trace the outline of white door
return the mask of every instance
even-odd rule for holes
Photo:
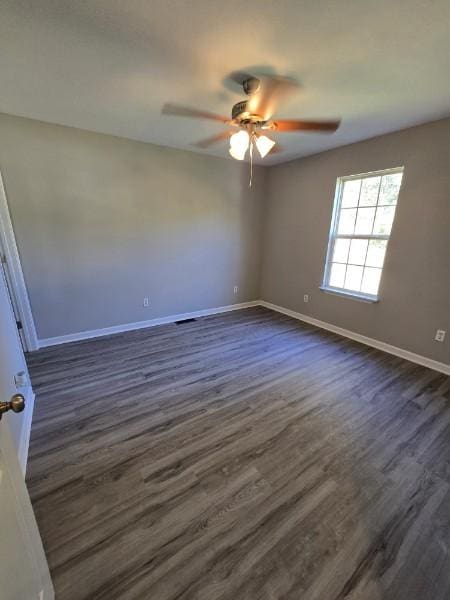
[[[17,428],[14,419],[21,419],[22,413],[16,414],[11,411],[5,413],[0,421],[0,600],[50,600],[54,598],[53,588],[44,551],[17,454],[17,447],[13,442],[12,432]],[[24,365],[23,353],[3,273],[0,268],[0,402],[8,402],[17,391],[14,379],[17,365]]]

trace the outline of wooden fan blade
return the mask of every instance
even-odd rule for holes
[[[340,124],[340,120],[330,121],[291,120],[282,119],[273,121],[273,130],[281,132],[306,131],[328,132],[332,132],[336,131]]]
[[[204,139],[197,142],[194,145],[200,148],[206,148],[212,145],[228,138],[235,132],[231,131],[226,131]]]
[[[247,110],[252,114],[256,114],[261,116],[263,120],[267,120],[271,118],[281,102],[285,101],[298,87],[297,82],[292,78],[281,76],[261,77],[259,89],[253,94],[249,98],[247,105]]]
[[[184,117],[208,119],[225,123],[229,122],[230,120],[223,116],[218,115],[207,111],[198,110],[194,108],[184,106],[170,103],[165,103],[162,109],[162,113],[168,115]]]

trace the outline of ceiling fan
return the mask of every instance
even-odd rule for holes
[[[263,159],[270,152],[280,151],[276,143],[264,133],[269,132],[299,132],[303,131],[333,133],[339,126],[340,120],[325,121],[321,120],[273,119],[274,114],[279,104],[298,88],[298,84],[291,78],[282,76],[266,75],[257,77],[241,72],[231,74],[231,79],[242,87],[248,99],[236,103],[232,108],[231,119],[217,114],[176,104],[168,103],[163,106],[162,113],[166,115],[206,119],[220,122],[233,128],[200,141],[194,144],[202,149],[221,141],[230,138],[229,154],[237,160],[243,160],[248,150],[252,161],[253,150],[255,146]]]

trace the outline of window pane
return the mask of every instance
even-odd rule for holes
[[[374,227],[373,232],[375,234],[380,234],[389,235],[391,231],[393,221],[395,212],[395,206],[389,206],[385,207],[378,207],[376,214]]]
[[[331,267],[329,283],[329,286],[342,288],[344,285],[346,266],[342,264],[332,263]]]
[[[334,247],[332,262],[346,263],[347,261],[349,251],[350,241],[349,239],[336,239]]]
[[[376,209],[374,208],[359,208],[358,210],[356,224],[354,233],[361,235],[371,234],[373,226],[374,218]]]
[[[383,205],[389,205],[396,204],[401,183],[402,179],[402,173],[396,173],[383,176],[381,183],[379,199],[378,204]]]
[[[394,218],[403,172],[393,172],[389,169],[376,173],[352,176],[348,179],[338,178],[336,191],[341,195],[336,197],[334,210],[339,212],[333,218],[329,241],[328,261],[324,276],[324,283],[332,288],[377,296],[388,243]]]
[[[378,192],[380,184],[381,177],[377,176],[373,177],[365,178],[362,180],[361,193],[360,192],[359,206],[374,206],[377,204]]]
[[[342,208],[356,207],[358,205],[358,201],[361,184],[361,179],[345,181],[344,185],[342,198],[341,205]]]
[[[347,267],[345,279],[345,289],[356,291],[360,291],[362,275],[363,273],[363,267],[358,266],[348,265]]]
[[[387,241],[383,240],[371,240],[369,243],[368,252],[367,250],[366,266],[375,267],[383,267],[384,258],[387,244]]]
[[[356,209],[342,209],[340,212],[338,228],[338,234],[352,234],[354,231],[354,225],[356,214]]]
[[[378,291],[381,274],[381,269],[379,268],[365,267],[361,288],[361,292],[368,294],[377,295]]]
[[[352,264],[360,265],[364,265],[365,261],[367,248],[368,244],[368,240],[364,239],[353,239],[351,242],[349,257],[348,262]]]

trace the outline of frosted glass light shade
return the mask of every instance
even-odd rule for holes
[[[242,152],[242,150],[231,146],[229,150],[230,155],[237,160],[241,160],[241,161],[245,158],[246,150],[245,148]]]
[[[242,130],[231,136],[230,141],[230,147],[229,152],[232,157],[238,160],[243,160],[249,145],[249,135],[246,131]]]
[[[262,159],[263,158],[267,155],[275,144],[275,142],[266,136],[262,135],[263,136],[258,136],[256,139],[256,145],[260,155]]]

